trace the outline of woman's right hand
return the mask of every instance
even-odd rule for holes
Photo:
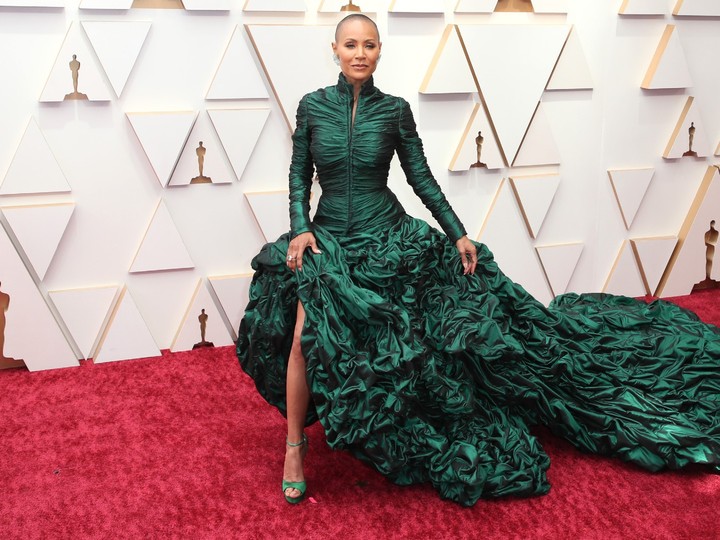
[[[322,252],[318,249],[315,237],[312,232],[305,232],[296,236],[290,241],[286,259],[287,265],[293,272],[297,269],[302,271],[302,262],[303,256],[308,246],[314,254],[321,254]]]

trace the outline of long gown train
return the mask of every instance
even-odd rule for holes
[[[256,273],[250,289],[250,302],[240,328],[237,352],[243,369],[253,378],[262,396],[285,413],[285,376],[298,299],[307,312],[301,341],[312,399],[307,424],[320,420],[331,447],[346,449],[400,485],[430,481],[442,496],[468,506],[482,497],[544,494],[550,489],[545,475],[550,461],[528,426],[542,423],[584,451],[616,456],[651,470],[697,463],[720,467],[720,330],[702,322],[690,312],[664,301],[645,303],[628,298],[599,294],[562,294],[547,309],[500,271],[487,248],[479,243],[476,275],[463,275],[456,248],[447,237],[423,221],[405,215],[391,227],[337,236],[316,224],[314,230],[322,255],[305,254],[302,271],[290,272],[286,265],[289,235],[266,245],[252,262]]]

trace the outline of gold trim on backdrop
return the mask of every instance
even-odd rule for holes
[[[682,250],[684,244],[700,209],[705,201],[706,196],[709,189],[716,174],[720,173],[720,166],[709,166],[688,212],[678,235],[678,241],[660,281],[656,292],[656,296],[661,296],[664,289]]]
[[[670,138],[663,153],[663,158],[670,158],[670,154],[681,129],[685,122],[688,113],[692,106],[694,100],[694,96],[688,96],[686,102],[679,118],[674,128]]]
[[[673,33],[675,29],[675,25],[670,25],[668,24],[665,29],[643,80],[641,84],[641,88],[646,89],[652,89],[651,84],[661,60],[666,50]]]
[[[505,183],[505,177],[500,182],[496,190],[495,194],[486,214],[479,232],[476,237],[476,240],[479,242],[486,228],[490,218],[499,199],[503,187]]]
[[[540,106],[540,102],[538,102],[529,123],[528,124],[522,137],[516,153],[512,161],[511,166],[515,166],[514,165],[519,155],[522,148],[531,126],[532,126],[534,120]]]
[[[494,10],[496,12],[534,12],[534,9],[531,0],[498,0],[498,1]]]
[[[568,43],[570,36],[574,29],[574,25],[570,25],[567,35],[554,64],[547,81],[544,86],[544,90],[547,90],[549,85],[552,80],[553,76]],[[520,146],[522,146],[522,142]]]
[[[675,240],[677,245],[677,238],[672,236],[666,236],[664,237],[655,237],[633,238],[630,239],[630,244],[637,263],[646,292],[646,294],[651,295],[655,292],[651,286],[645,271],[644,265],[636,243],[645,240],[660,240],[671,239]]]
[[[606,292],[609,285],[625,252],[625,248],[628,243],[628,239],[624,239],[622,243],[620,248],[614,260],[613,264],[609,273],[608,274],[601,290],[601,292]],[[635,261],[636,266],[637,268],[637,261]]]
[[[546,177],[560,178],[560,175],[553,173],[546,173],[548,174],[526,175],[521,176],[515,175],[509,178],[510,184],[521,214],[525,223],[529,236],[534,239],[537,239],[532,227],[530,220],[523,204],[521,196],[516,184],[516,181],[521,181],[528,178],[539,179]],[[542,222],[545,220],[554,199],[557,187],[545,211]]]
[[[432,78],[437,65],[439,62],[452,31],[457,26],[448,24],[446,26],[440,41],[424,78],[420,86],[419,91],[421,93],[425,93]]]
[[[185,8],[181,0],[134,0],[131,8],[135,9],[138,8],[145,9],[143,8],[152,9],[185,9]]]
[[[555,244],[551,244],[534,247],[535,252],[551,293],[555,296],[565,293],[567,289],[567,283],[564,291],[555,291],[553,288],[551,279],[544,262],[541,254],[541,250],[547,248],[558,248],[576,246],[581,246],[580,252],[577,257],[573,265],[568,284],[574,274],[583,251],[584,251],[584,243],[580,242],[567,242],[569,243]]]
[[[479,84],[479,81],[472,63],[460,30],[458,26],[454,25],[459,37],[460,43],[464,53],[477,89],[479,98],[484,110],[493,135],[498,144],[498,148],[504,164],[507,168],[509,162],[506,155],[493,120]]]

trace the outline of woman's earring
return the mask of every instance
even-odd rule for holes
[[[340,60],[338,55],[337,54],[333,54],[333,60],[335,64],[339,66],[340,64]]]

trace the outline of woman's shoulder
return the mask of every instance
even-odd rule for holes
[[[300,101],[303,102],[321,101],[333,97],[337,94],[336,86],[332,85],[328,85],[330,86],[322,87],[304,94]]]

